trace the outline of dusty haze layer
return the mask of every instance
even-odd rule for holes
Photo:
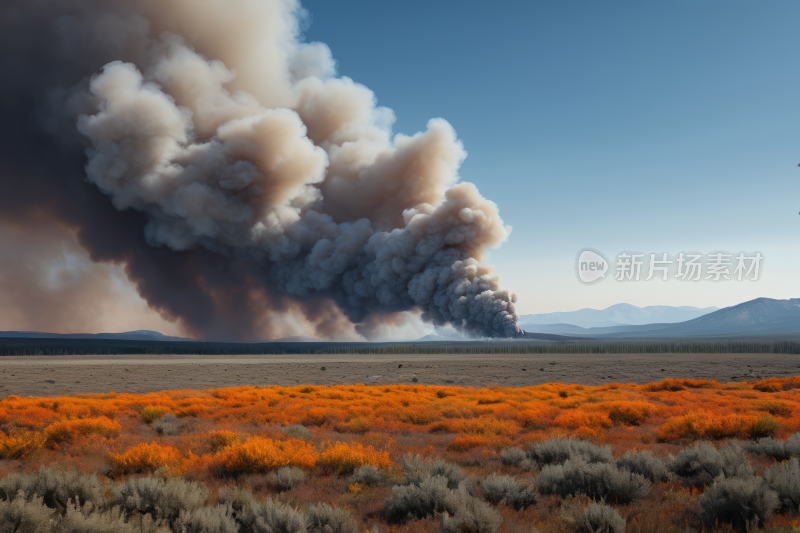
[[[500,245],[510,234],[493,203],[483,198],[472,184],[459,182],[458,169],[466,154],[452,127],[443,119],[431,119],[426,130],[412,136],[392,135],[393,112],[380,106],[371,90],[337,73],[330,51],[323,43],[303,43],[299,30],[302,9],[295,0],[9,0],[0,7],[0,62],[5,76],[0,91],[0,224],[20,229],[35,224],[73,233],[93,262],[124,266],[124,272],[150,307],[194,337],[251,340],[301,333],[328,339],[360,334],[369,338],[388,325],[403,324],[409,311],[436,325],[450,324],[475,336],[500,337],[516,334],[515,294],[502,287],[491,268],[480,264],[486,249]],[[52,304],[45,299],[25,298],[47,283],[3,269],[4,282],[16,288],[11,304],[32,309],[28,317]],[[52,315],[39,329],[59,331],[61,318]],[[102,294],[110,292],[107,281],[90,279]]]
[[[0,399],[13,394],[23,396],[57,396],[63,394],[116,392],[141,393],[164,390],[273,385],[389,384],[389,383],[486,387],[492,385],[519,387],[554,382],[570,384],[596,385],[606,383],[647,383],[669,378],[713,379],[723,383],[800,374],[800,363],[795,355],[765,354],[673,354],[511,355],[386,355],[364,356],[323,355],[205,356],[33,356],[0,358]]]

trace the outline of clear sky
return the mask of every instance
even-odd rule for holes
[[[761,296],[777,298],[798,297],[800,206],[800,72],[798,65],[800,5],[797,1],[673,0],[666,2],[614,1],[509,2],[417,1],[398,2],[306,0],[303,4],[309,12],[306,40],[327,43],[338,62],[338,72],[374,90],[379,103],[396,111],[395,132],[410,134],[423,129],[428,119],[442,116],[454,126],[469,154],[461,170],[462,179],[476,183],[483,194],[496,202],[506,223],[514,227],[511,239],[489,258],[503,276],[504,284],[518,293],[520,313],[567,311],[585,307],[603,308],[613,304],[727,306]],[[765,259],[761,281],[687,284],[672,280],[621,284],[610,280],[591,286],[580,285],[574,273],[575,256],[583,247],[593,247],[612,257],[622,250],[676,254],[682,251],[760,251]]]

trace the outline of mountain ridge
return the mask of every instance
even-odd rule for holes
[[[98,333],[94,334],[88,333],[63,334],[31,331],[0,331],[0,338],[31,338],[54,339],[92,339],[125,340],[143,340],[166,341],[179,341],[186,342],[195,341],[195,339],[165,335],[159,332],[151,330],[136,330],[134,331],[115,333]]]
[[[699,308],[690,306],[653,306],[639,307],[625,303],[613,305],[601,310],[585,308],[569,312],[559,312],[525,315],[521,315],[519,321],[522,326],[530,324],[569,324],[583,328],[619,326],[624,325],[641,325],[655,323],[675,323],[690,320],[720,309],[716,307]]]
[[[550,324],[527,326],[542,333],[588,337],[599,339],[678,338],[751,337],[769,336],[800,337],[800,298],[781,300],[766,298],[758,298],[746,302],[718,310],[687,321],[676,323],[657,323],[641,325],[622,325],[618,326],[583,328],[569,324]]]

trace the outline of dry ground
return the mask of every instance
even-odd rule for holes
[[[714,379],[723,382],[800,374],[800,356],[773,354],[611,354],[589,355],[448,355],[386,355],[364,356],[320,355],[165,356],[54,356],[0,357],[0,399],[10,395],[29,396],[48,396],[93,392],[118,392],[141,393],[163,390],[198,389],[247,385],[343,384],[366,383],[412,383],[415,377],[420,384],[486,387],[492,384],[515,387],[553,382],[592,385],[611,382],[630,383],[646,383],[668,378]]]

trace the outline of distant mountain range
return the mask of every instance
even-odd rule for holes
[[[576,311],[525,315],[520,315],[520,325],[542,325],[565,324],[585,328],[606,327],[628,325],[640,325],[658,323],[676,323],[694,319],[718,310],[717,307],[698,308],[689,306],[674,307],[670,306],[650,306],[641,308],[628,304],[623,303],[614,305],[602,310],[591,309],[587,308]],[[537,329],[529,329],[533,331],[540,331]]]
[[[138,330],[129,332],[117,333],[82,334],[63,334],[38,332],[10,331],[0,332],[0,337],[23,338],[62,339],[89,339],[112,340],[164,341],[182,341],[186,342],[193,341],[193,339],[187,338],[163,335],[162,333],[150,330]]]
[[[655,306],[640,308],[626,304],[618,304],[603,310],[584,309],[569,313],[552,313],[540,315],[522,315],[519,322],[529,339],[563,341],[571,338],[592,338],[600,340],[627,339],[728,338],[785,338],[800,339],[800,298],[784,300],[760,298],[724,309],[707,308]],[[79,334],[64,334],[12,331],[0,332],[0,338],[43,339],[70,341],[78,340],[172,342],[203,343],[189,338],[168,336],[149,329],[119,333]],[[442,336],[435,334],[428,335],[415,342],[471,342],[467,338],[448,335],[446,331]],[[272,342],[321,342],[309,337],[286,337]],[[549,319],[573,320],[573,323],[546,323],[536,322]],[[659,322],[641,324],[648,318]],[[614,322],[609,326],[591,326],[609,322]],[[681,316],[692,317],[680,321]],[[233,346],[239,343],[227,343]]]
[[[676,323],[656,323],[641,325],[626,325],[606,327],[581,327],[571,324],[542,324],[522,325],[524,330],[544,333],[603,339],[660,338],[767,337],[800,338],[800,299],[777,300],[766,298],[759,298],[738,305],[721,309],[690,320]]]

